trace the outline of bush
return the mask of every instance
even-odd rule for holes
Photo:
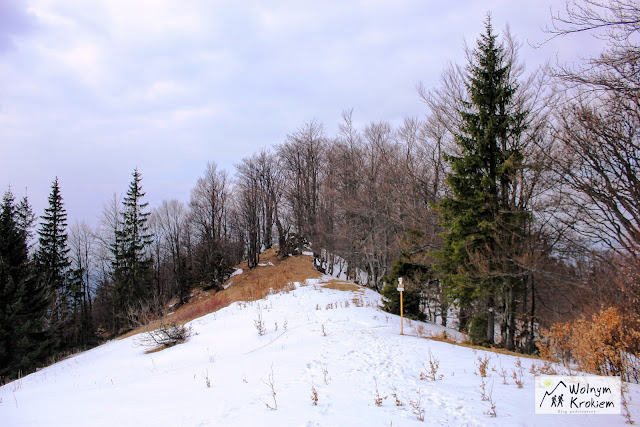
[[[150,330],[142,334],[137,340],[137,344],[145,347],[149,347],[151,351],[159,350],[173,346],[184,342],[189,337],[192,335],[192,328],[179,323],[171,322],[167,323],[162,321],[156,330]]]
[[[538,344],[541,356],[562,363],[566,366],[571,363],[575,363],[580,370],[600,375],[621,376],[623,380],[638,382],[640,378],[640,363],[639,359],[640,335],[636,324],[627,324],[617,308],[609,307],[601,310],[589,319],[583,316],[572,322],[557,324],[550,329],[541,331],[541,340]]]

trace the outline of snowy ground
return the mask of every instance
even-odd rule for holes
[[[195,334],[186,343],[155,353],[145,354],[145,348],[136,345],[136,337],[111,342],[61,362],[0,388],[0,426],[294,426],[529,425],[549,426],[586,425],[603,426],[624,425],[624,417],[617,415],[535,415],[532,364],[542,362],[474,350],[415,336],[415,330],[420,324],[428,333],[439,334],[443,328],[417,322],[405,323],[405,336],[399,336],[400,319],[378,310],[380,296],[373,291],[347,292],[321,287],[327,277],[305,283],[287,294],[277,294],[255,303],[239,303],[191,322]],[[478,358],[489,357],[489,367],[485,390],[495,404],[496,417],[489,416],[490,404],[481,399]],[[630,391],[633,419],[640,421],[640,387],[632,385]],[[429,360],[439,363],[434,380],[419,378],[430,370]],[[261,316],[267,333],[259,335],[255,324]],[[521,371],[524,386],[519,388],[511,376]],[[312,388],[317,392],[317,405],[313,405]],[[508,383],[503,385],[502,370]]]

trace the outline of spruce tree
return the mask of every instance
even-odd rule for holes
[[[127,326],[127,311],[141,302],[147,297],[152,277],[151,265],[152,261],[149,249],[152,242],[152,238],[147,223],[150,212],[144,212],[149,203],[142,201],[145,194],[142,190],[141,182],[142,176],[136,168],[133,173],[133,179],[123,203],[124,208],[119,226],[115,233],[115,243],[112,249],[114,255],[113,270],[115,301],[120,326]]]
[[[49,321],[59,344],[66,348],[70,343],[65,343],[64,334],[65,323],[69,321],[69,286],[68,275],[70,263],[68,256],[70,250],[67,246],[68,236],[66,230],[67,213],[64,207],[57,176],[52,185],[50,195],[48,199],[49,205],[45,210],[40,228],[38,232],[39,238],[39,246],[36,256],[41,279],[49,297],[50,303]]]
[[[32,209],[27,196],[25,195],[16,208],[17,214],[17,223],[19,228],[25,233],[27,243],[29,250],[34,236],[33,228],[36,223],[36,217]]]
[[[461,328],[466,326],[468,311],[473,308],[481,313],[476,320],[481,319],[481,335],[478,339],[493,342],[493,316],[498,296],[509,292],[513,287],[508,259],[514,246],[513,237],[521,230],[528,217],[526,212],[514,212],[509,203],[510,184],[516,170],[522,167],[522,155],[518,150],[509,148],[509,140],[517,139],[522,132],[525,112],[513,113],[512,102],[517,89],[509,80],[512,65],[506,60],[503,48],[498,42],[488,15],[485,27],[486,31],[479,38],[467,69],[466,87],[468,98],[459,112],[462,124],[455,136],[460,155],[445,155],[451,167],[447,180],[453,196],[443,199],[438,206],[445,231],[443,249],[436,253],[437,269],[441,272],[443,284],[448,293],[461,306]]]
[[[37,278],[28,256],[27,231],[21,213],[32,211],[25,198],[17,209],[10,189],[4,195],[0,209],[0,383],[35,370],[46,358],[50,353],[50,342],[48,332],[45,328],[45,317],[47,309],[47,302],[44,291]]]

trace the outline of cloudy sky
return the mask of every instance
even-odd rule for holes
[[[575,61],[578,55],[586,56],[592,46],[584,37],[556,39],[535,50],[531,45],[546,40],[542,28],[550,23],[550,7],[557,11],[565,3],[558,0],[515,1],[339,0],[272,0],[268,1],[226,0],[0,0],[0,192],[10,187],[18,198],[27,193],[37,215],[45,209],[52,181],[57,175],[71,222],[82,219],[94,224],[104,204],[115,193],[125,193],[135,167],[141,171],[148,202],[155,207],[164,199],[188,200],[190,190],[211,160],[230,172],[242,158],[282,140],[312,118],[324,123],[328,135],[334,134],[343,110],[353,108],[357,124],[386,120],[397,124],[403,117],[424,115],[424,107],[416,93],[416,84],[421,82],[428,88],[437,87],[440,73],[449,61],[463,63],[463,41],[473,44],[482,30],[486,12],[491,11],[495,28],[502,31],[507,23],[523,45],[521,54],[530,69],[548,60]]]

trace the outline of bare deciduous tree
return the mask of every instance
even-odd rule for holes
[[[191,212],[189,217],[194,228],[195,238],[193,253],[193,270],[196,279],[202,282],[207,286],[214,286],[223,282],[229,271],[231,266],[238,262],[237,251],[232,248],[231,235],[229,228],[229,218],[231,187],[227,171],[219,171],[215,163],[209,162],[207,166],[203,177],[199,178],[192,192],[189,205]]]
[[[183,203],[175,200],[163,201],[159,207],[153,210],[151,217],[151,222],[158,240],[157,257],[156,263],[167,271],[166,278],[158,278],[158,285],[157,293],[163,302],[177,294],[181,303],[186,302],[191,286],[190,268],[191,264],[188,259],[189,251],[189,242],[188,238],[190,225],[188,219],[187,209]]]
[[[313,241],[317,235],[317,224],[320,193],[323,176],[327,141],[322,124],[313,120],[292,134],[288,135],[286,141],[276,148],[284,175],[285,191],[285,196],[288,203],[297,236],[297,251],[302,252],[305,240]]]

